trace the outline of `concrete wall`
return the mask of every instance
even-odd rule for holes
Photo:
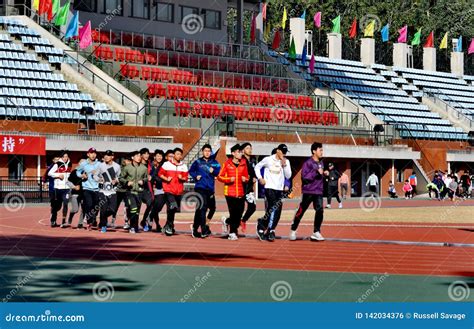
[[[156,21],[156,7],[150,6],[150,19],[135,18],[131,17],[132,13],[132,0],[123,1],[122,10],[123,8],[123,16],[109,14],[109,15],[104,14],[104,0],[97,0],[97,12],[94,13],[82,11],[80,13],[80,22],[84,23],[91,19],[92,28],[98,28],[100,24],[104,30],[119,30],[180,38],[184,38],[220,42],[227,42],[227,25],[226,21],[228,5],[226,1],[202,0],[180,0],[176,1],[168,0],[159,0],[159,2],[174,4],[174,23]],[[215,10],[221,12],[221,19],[220,30],[212,29],[203,27],[200,32],[193,34],[187,34],[181,25],[181,10],[180,5],[199,8],[199,12],[203,9]]]

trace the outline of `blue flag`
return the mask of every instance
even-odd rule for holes
[[[68,26],[66,31],[65,38],[71,38],[79,35],[78,30],[78,26],[79,24],[78,20],[79,16],[79,11],[76,11]]]
[[[306,15],[306,11],[305,9],[303,13],[300,17],[300,18],[305,19]]]
[[[462,52],[462,37],[461,35],[458,39],[456,50],[456,52]]]
[[[387,42],[389,39],[389,24],[386,24],[382,29],[381,31],[382,41],[383,42]]]
[[[304,65],[306,64],[307,50],[306,42],[303,47],[302,54],[302,61],[301,59],[302,65]]]

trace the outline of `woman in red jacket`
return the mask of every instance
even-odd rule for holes
[[[228,237],[229,240],[238,240],[238,229],[244,209],[245,201],[245,192],[243,184],[249,180],[248,168],[245,161],[241,161],[242,155],[239,144],[235,144],[231,149],[232,157],[227,160],[223,165],[217,179],[225,184],[224,193],[228,207],[230,216],[227,220],[223,218],[223,233],[227,234],[227,224],[230,228],[230,233]]]

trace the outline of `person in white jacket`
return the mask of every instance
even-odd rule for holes
[[[377,195],[377,187],[379,183],[378,177],[376,176],[375,172],[372,172],[367,181],[366,186],[368,186],[369,190],[370,193],[373,198]]]
[[[260,240],[274,241],[275,237],[275,230],[281,217],[284,185],[285,179],[291,179],[292,173],[290,163],[286,156],[288,149],[285,144],[280,144],[276,149],[276,153],[261,160],[255,167],[255,173],[261,185],[265,187],[266,210],[264,217],[258,219],[257,228],[257,234]],[[264,170],[263,178],[261,172],[262,167]]]
[[[52,198],[51,207],[51,216],[50,220],[52,228],[57,226],[57,213],[62,207],[62,211],[63,217],[61,227],[66,227],[66,219],[68,212],[68,207],[70,192],[70,188],[68,184],[68,180],[71,170],[71,166],[69,158],[67,151],[63,151],[60,156],[60,160],[54,164],[49,171],[47,175],[54,179],[54,198]]]

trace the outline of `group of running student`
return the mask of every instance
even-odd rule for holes
[[[152,158],[149,150],[145,148],[130,153],[120,166],[114,160],[114,151],[108,150],[104,153],[102,161],[97,160],[97,151],[93,148],[88,149],[86,158],[80,161],[78,167],[73,170],[67,151],[62,153],[47,170],[45,177],[50,178],[51,226],[57,227],[57,213],[62,209],[62,219],[61,228],[71,226],[75,214],[81,211],[78,227],[90,230],[94,227],[98,227],[102,233],[106,233],[108,227],[115,227],[119,204],[125,203],[125,224],[123,228],[133,234],[138,233],[140,228],[144,231],[150,231],[155,224],[155,232],[162,232],[168,236],[175,234],[175,214],[180,211],[181,200],[184,193],[184,183],[188,181],[188,174],[194,180],[197,203],[192,226],[192,236],[196,238],[207,238],[211,233],[210,222],[216,210],[215,187],[215,180],[224,183],[224,193],[230,216],[221,218],[223,233],[231,240],[238,240],[238,230],[246,231],[246,223],[256,210],[256,198],[254,189],[257,181],[265,188],[265,215],[257,220],[257,235],[260,240],[274,241],[276,229],[281,216],[283,200],[291,193],[285,186],[285,181],[291,180],[292,172],[290,162],[287,158],[288,149],[285,144],[280,144],[271,154],[257,163],[252,155],[252,145],[248,143],[233,145],[230,150],[231,154],[227,161],[221,165],[217,162],[209,144],[204,145],[201,150],[201,157],[192,163],[188,171],[187,165],[182,162],[183,150],[179,148],[165,152],[159,150],[155,151]],[[311,157],[304,163],[302,171],[302,200],[293,220],[290,233],[290,240],[296,240],[296,232],[301,219],[312,202],[315,210],[313,240],[325,240],[321,234],[321,227],[323,220],[323,188],[325,179],[331,179],[331,170],[324,170],[322,143],[313,143],[311,147]],[[159,214],[166,204],[167,208],[166,224],[161,228],[159,218]],[[146,207],[141,222],[139,217],[142,204]],[[68,215],[68,202],[72,204]],[[95,221],[99,215],[99,224]]]

